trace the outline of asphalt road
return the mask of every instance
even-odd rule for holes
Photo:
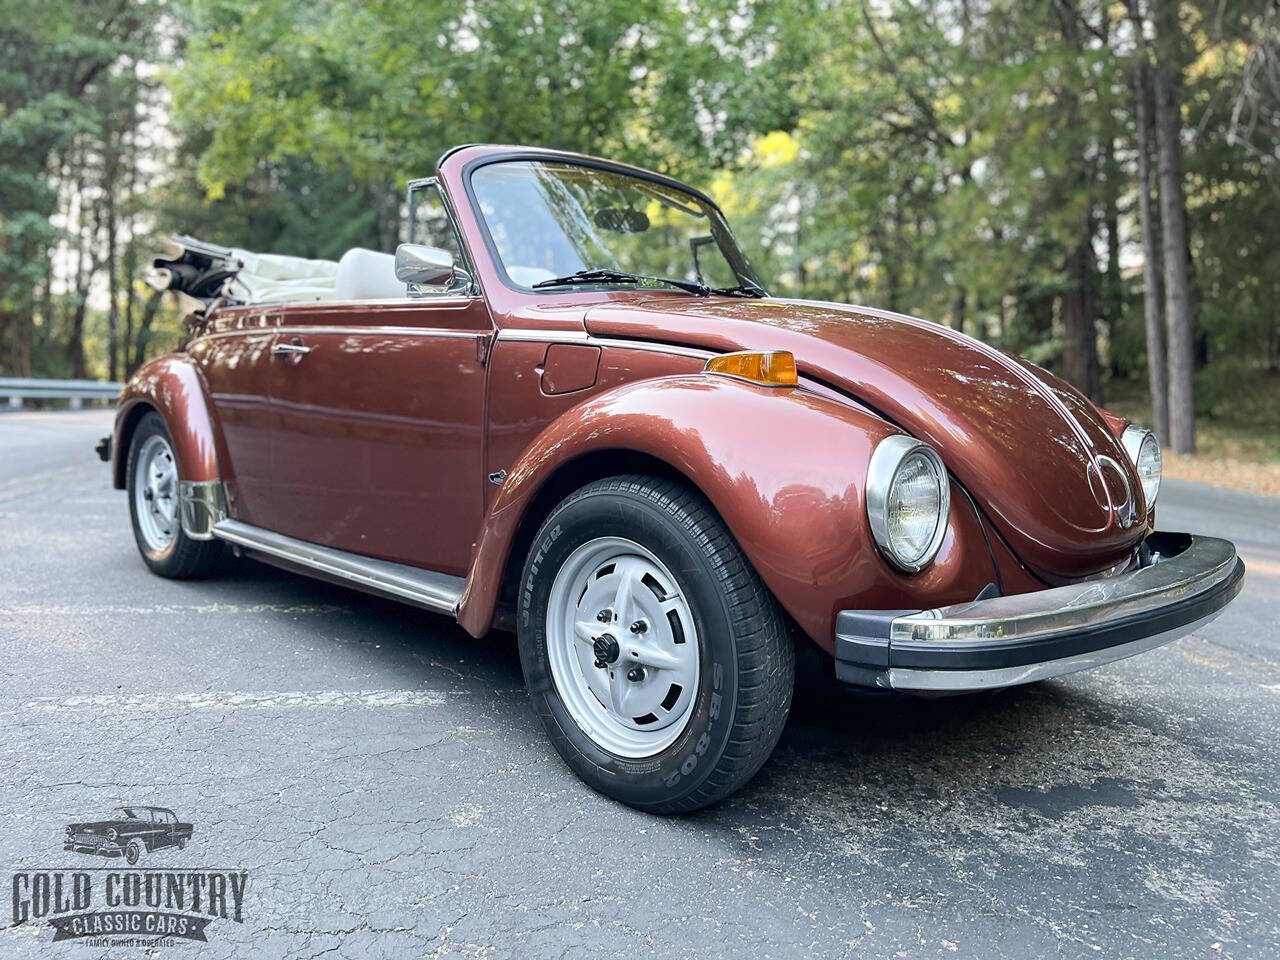
[[[61,851],[63,828],[127,801],[169,806],[196,826],[190,848],[158,852],[139,866],[247,870],[242,922],[215,920],[208,941],[163,948],[190,957],[380,956],[557,957],[1263,957],[1280,955],[1280,501],[1168,481],[1161,496],[1161,526],[1229,536],[1250,566],[1242,596],[1215,623],[1172,646],[1086,674],[995,695],[904,702],[804,694],[772,760],[746,790],[713,810],[675,821],[645,816],[592,794],[565,769],[533,721],[510,637],[471,638],[446,619],[243,561],[217,580],[179,583],[150,576],[134,550],[123,493],[113,491],[90,443],[107,431],[109,412],[0,414],[0,717],[0,870],[21,871],[111,862]],[[45,922],[0,929],[0,956],[140,956],[140,950],[51,942]]]

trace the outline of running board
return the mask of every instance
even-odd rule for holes
[[[410,602],[429,609],[455,616],[465,585],[463,578],[364,556],[311,543],[230,519],[226,519],[213,524],[212,536],[244,548],[362,589]]]

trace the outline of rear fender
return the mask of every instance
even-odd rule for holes
[[[525,524],[541,524],[544,515],[527,515],[540,490],[576,461],[617,451],[621,464],[638,454],[659,460],[684,477],[710,500],[767,586],[800,627],[825,649],[834,649],[834,616],[840,609],[930,606],[932,597],[972,598],[991,578],[992,566],[975,516],[957,508],[935,563],[915,577],[898,574],[879,557],[868,531],[862,492],[870,455],[881,438],[900,431],[869,412],[802,388],[770,388],[721,377],[689,374],[633,383],[594,396],[550,423],[511,468],[484,524],[457,617],[462,626],[477,637],[491,628],[510,552]],[[509,557],[518,574],[525,558]]]

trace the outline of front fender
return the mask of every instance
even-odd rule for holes
[[[994,575],[979,523],[961,496],[954,496],[951,521],[936,561],[915,577],[900,574],[883,562],[870,537],[862,494],[869,459],[877,443],[898,429],[861,408],[803,389],[770,388],[721,377],[686,375],[632,383],[594,396],[556,419],[533,442],[509,471],[483,527],[458,617],[461,626],[478,637],[491,627],[509,553],[526,512],[539,490],[561,469],[583,457],[608,451],[639,453],[661,460],[684,476],[710,500],[767,586],[804,631],[828,651],[834,649],[834,615],[842,609],[922,607],[943,601],[939,598],[971,599]]]
[[[120,490],[126,486],[125,472],[132,432],[147,408],[154,408],[163,417],[173,440],[180,479],[186,482],[215,482],[221,479],[217,448],[217,436],[203,378],[193,361],[185,355],[173,354],[157,358],[140,368],[125,385],[118,404],[111,447],[112,455],[113,485]]]

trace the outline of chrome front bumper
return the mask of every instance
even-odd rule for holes
[[[89,841],[72,840],[68,837],[64,843],[64,850],[68,851],[113,857],[123,855],[123,847],[114,842],[105,840],[100,843]]]
[[[1228,540],[1158,532],[1146,540],[1154,561],[1142,568],[1111,577],[1028,593],[968,602],[925,611],[843,611],[838,614],[836,632],[836,675],[852,684],[915,692],[954,692],[997,688],[1032,682],[1093,667],[1140,653],[1183,636],[1212,619],[1239,593],[1245,567]]]

